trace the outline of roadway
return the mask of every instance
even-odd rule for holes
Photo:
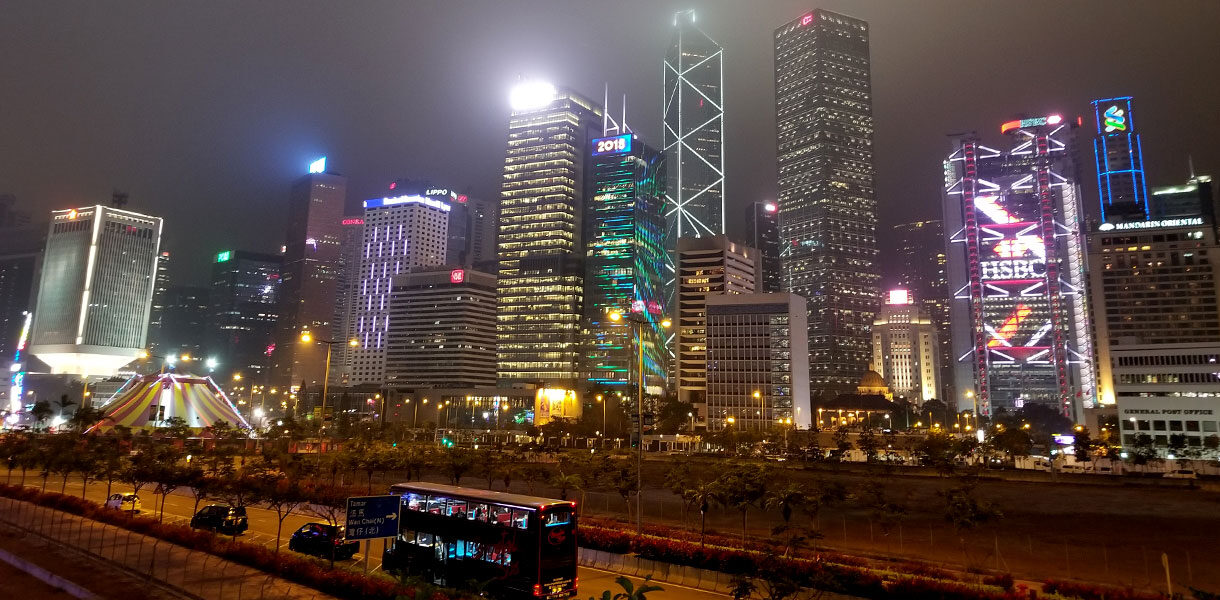
[[[277,547],[277,514],[271,510],[250,505],[247,509],[249,529],[239,538],[244,541]],[[599,597],[602,590],[619,591],[615,580],[621,574],[582,566],[578,570],[580,581],[578,597],[591,596]],[[164,508],[164,521],[187,525],[193,515],[194,499],[187,490],[179,489],[167,496]],[[648,595],[650,600],[724,600],[727,596],[709,591],[666,583],[657,583],[665,589]],[[285,519],[278,544],[281,552],[290,552],[287,548],[288,540],[292,533],[307,523],[324,521],[326,519],[294,512]],[[159,497],[146,488],[141,490],[142,515],[157,517],[154,504],[159,503]],[[372,573],[381,567],[381,542],[373,541],[367,546],[363,542],[360,549],[371,548],[367,569]],[[91,483],[88,487],[86,497],[99,503],[103,503],[106,493],[106,484]],[[82,493],[80,479],[70,479],[64,493],[78,496]],[[349,561],[343,561],[358,569],[364,567],[364,555],[362,551]],[[59,492],[60,487],[58,478],[53,477],[48,481],[47,490]],[[117,485],[112,488],[112,494],[130,490]],[[27,477],[26,485],[40,483],[39,478]],[[635,577],[628,577],[638,586],[642,580]],[[206,501],[200,503],[201,507],[213,502]]]

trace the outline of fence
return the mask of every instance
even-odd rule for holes
[[[51,543],[76,551],[120,569],[144,581],[150,588],[154,587],[179,597],[194,600],[325,600],[331,597],[316,591],[206,553],[195,551],[151,537],[82,517],[8,498],[0,498],[0,522]]]

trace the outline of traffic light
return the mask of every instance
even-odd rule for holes
[[[442,446],[448,448],[454,448],[454,442],[446,437],[441,440]]]

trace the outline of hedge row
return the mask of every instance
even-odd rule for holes
[[[370,577],[344,568],[332,568],[323,560],[284,553],[280,554],[265,546],[229,539],[209,532],[195,530],[183,525],[161,523],[154,519],[105,508],[89,500],[52,492],[41,492],[35,489],[0,484],[0,496],[18,499],[109,524],[223,558],[341,598],[352,600],[394,600],[401,596],[422,600],[463,600],[467,597],[453,590],[442,590],[426,585],[408,585],[383,577]]]

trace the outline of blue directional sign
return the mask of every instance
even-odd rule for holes
[[[386,496],[352,497],[347,499],[346,524],[346,538],[351,541],[384,538],[398,536],[399,530],[400,496],[388,495]]]

